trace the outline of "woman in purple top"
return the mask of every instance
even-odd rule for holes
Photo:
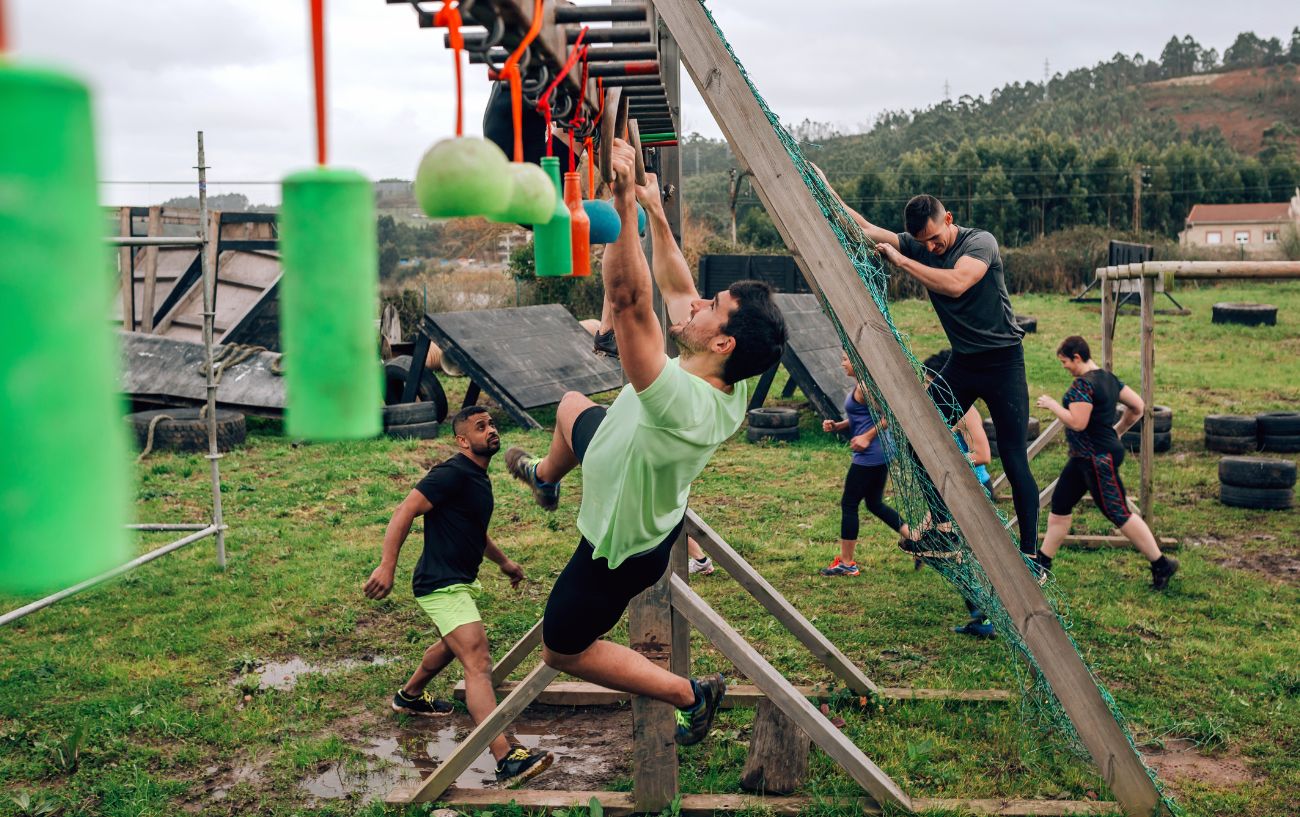
[[[884,489],[888,474],[888,463],[890,456],[888,434],[882,437],[868,406],[860,383],[847,393],[845,404],[845,419],[840,421],[823,420],[823,430],[827,432],[849,431],[852,460],[845,479],[841,503],[840,552],[829,566],[819,571],[826,576],[858,576],[860,571],[854,559],[859,529],[858,505],[864,502],[869,511],[896,532],[910,539],[911,534],[897,512],[884,502]],[[846,354],[842,353],[841,365],[848,377],[854,377],[854,370]]]

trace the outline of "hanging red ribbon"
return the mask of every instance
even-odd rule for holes
[[[456,137],[463,137],[463,90],[461,53],[464,46],[463,37],[460,28],[462,24],[462,20],[458,7],[459,3],[452,0],[445,0],[443,6],[436,14],[433,21],[435,26],[447,28],[455,63],[456,107]]]
[[[327,152],[324,59],[324,17],[323,0],[311,0],[310,5],[314,76],[317,148],[318,165],[326,165]]]
[[[540,32],[543,22],[543,0],[535,0],[534,10],[531,25],[517,47],[509,56],[499,72],[490,78],[499,80],[504,79],[508,81],[510,86],[512,117],[514,137],[514,162],[520,163],[524,161],[522,127],[522,78],[517,65],[529,46]]]
[[[582,41],[590,28],[584,26],[575,41],[572,49],[568,58],[556,77],[539,99],[537,110],[544,116],[547,139],[547,156],[553,156],[553,136],[551,131],[552,117],[550,99],[553,92],[565,78],[569,76],[578,59],[586,54],[588,46],[582,45]],[[585,87],[581,90],[585,95]],[[583,104],[581,99],[579,105]]]

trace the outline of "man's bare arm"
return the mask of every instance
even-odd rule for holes
[[[821,178],[826,187],[869,238],[878,243],[888,244],[896,249],[900,246],[898,236],[895,232],[877,226],[866,220],[862,215],[845,203],[826,178],[821,169],[814,164],[813,167]]]
[[[654,279],[664,299],[670,323],[684,323],[690,319],[691,302],[700,298],[688,265],[673,234],[665,213],[656,174],[647,173],[647,185],[637,187],[637,199],[646,211],[648,226],[652,240],[652,270]]]
[[[372,573],[363,589],[366,596],[373,599],[381,599],[388,595],[393,585],[395,572],[401,548],[409,534],[414,519],[432,510],[432,503],[419,491],[413,489],[396,509],[387,527],[382,547],[381,564]]]
[[[988,269],[988,264],[970,256],[965,256],[959,259],[952,269],[942,269],[931,267],[904,256],[895,247],[877,247],[882,257],[894,266],[915,278],[929,290],[951,297],[958,297],[983,278]]]

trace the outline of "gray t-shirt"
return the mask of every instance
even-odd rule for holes
[[[989,232],[973,228],[959,227],[956,240],[944,255],[934,255],[908,233],[898,233],[900,252],[905,256],[927,266],[942,269],[952,269],[960,258],[968,256],[988,264],[985,275],[960,296],[952,297],[930,290],[930,298],[953,350],[958,353],[970,354],[1020,345],[1024,331],[1016,324],[1004,278],[1003,266],[996,240]]]

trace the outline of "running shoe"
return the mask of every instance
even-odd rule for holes
[[[719,672],[711,675],[693,679],[691,683],[697,695],[697,703],[688,709],[677,709],[675,713],[676,722],[675,741],[680,745],[693,745],[700,742],[708,735],[712,722],[726,691],[725,679]]]
[[[594,336],[594,346],[593,350],[596,355],[619,359],[619,352],[613,328],[605,332],[597,331]]]
[[[516,744],[505,757],[496,764],[496,785],[503,788],[515,786],[543,772],[552,765],[555,756],[550,753],[539,749],[530,749]]]
[[[993,626],[987,618],[972,618],[965,624],[953,628],[955,633],[961,634],[983,639],[993,638],[995,634]]]
[[[1164,590],[1168,585],[1170,580],[1179,569],[1179,565],[1178,560],[1165,556],[1165,566],[1162,570],[1156,563],[1151,563],[1152,583],[1153,590]]]
[[[506,451],[505,460],[507,469],[510,474],[530,488],[538,505],[548,511],[553,511],[558,507],[560,488],[559,483],[546,483],[539,480],[536,474],[538,460],[519,447],[512,447]]]
[[[689,565],[688,570],[689,574],[695,574],[708,575],[714,572],[715,568],[710,558],[706,556],[702,559],[689,559]]]
[[[391,705],[393,710],[403,714],[426,717],[439,717],[448,715],[454,710],[454,706],[448,701],[437,699],[426,690],[416,697],[409,697],[400,688],[393,698]]]
[[[824,576],[858,576],[860,572],[859,568],[855,562],[843,562],[841,557],[837,555],[830,565],[820,570],[820,574]]]

